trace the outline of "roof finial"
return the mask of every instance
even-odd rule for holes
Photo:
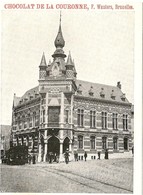
[[[61,18],[62,14],[61,16],[61,10],[60,13],[60,26],[61,24]]]

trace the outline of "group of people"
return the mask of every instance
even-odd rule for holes
[[[78,154],[77,150],[74,154],[74,157],[75,161],[78,161]],[[85,150],[84,156],[85,162],[87,158],[87,152]]]
[[[49,163],[56,162],[58,163],[59,161],[59,157],[56,153],[50,152],[49,151],[48,159]]]
[[[76,151],[75,150],[74,157],[75,161],[78,161],[79,160],[78,156],[78,152]],[[103,158],[108,159],[109,158],[108,155],[108,149],[106,149],[105,152],[105,157]],[[84,155],[84,159],[86,162],[87,156],[87,152],[85,150]],[[98,158],[96,159],[100,160],[101,152],[99,150],[98,152],[97,155],[98,153]]]
[[[31,164],[36,164],[36,156],[34,155],[29,155],[28,158],[28,163]]]

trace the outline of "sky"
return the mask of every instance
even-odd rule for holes
[[[122,86],[122,90],[126,95],[127,99],[132,103],[134,103],[134,40],[135,33],[134,32],[135,27],[134,18],[135,20],[134,12],[128,11],[121,12],[119,11],[101,11],[101,12],[81,10],[62,10],[62,30],[65,41],[65,46],[63,49],[67,56],[70,50],[72,58],[74,59],[77,72],[77,79],[116,86],[117,82],[120,81]],[[60,10],[14,10],[3,10],[1,13],[2,22],[1,27],[1,76],[2,80],[1,89],[1,98],[2,102],[1,106],[2,114],[0,124],[11,124],[13,96],[15,92],[17,96],[22,96],[27,90],[38,85],[39,67],[43,52],[45,53],[46,61],[52,60],[51,56],[55,50],[54,41],[58,31]]]

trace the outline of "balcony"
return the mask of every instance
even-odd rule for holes
[[[60,124],[57,122],[58,123],[54,122],[49,122],[48,125],[48,127],[60,127]]]

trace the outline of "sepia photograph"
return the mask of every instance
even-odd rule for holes
[[[32,2],[26,3],[16,2],[12,3],[4,3],[1,7],[1,102],[0,141],[1,157],[0,161],[1,171],[1,181],[0,192],[5,193],[100,193],[122,193],[134,194],[134,146],[136,142],[134,136],[134,116],[135,98],[134,94],[135,76],[135,35],[135,25],[136,17],[134,4],[128,3],[102,3],[98,2],[91,4],[86,2],[87,4],[81,2],[72,4],[58,3],[49,4],[48,1],[43,3]]]

